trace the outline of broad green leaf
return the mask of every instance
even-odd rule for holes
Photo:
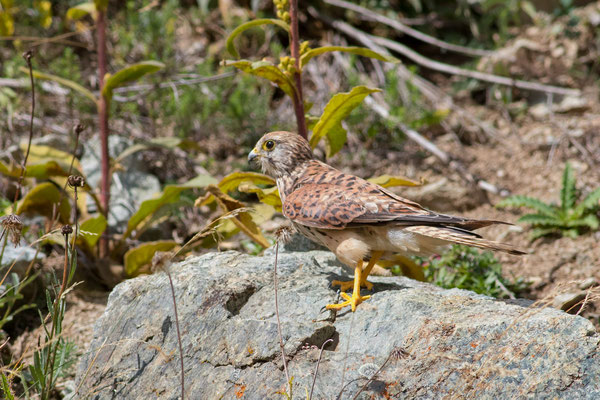
[[[561,206],[563,211],[565,212],[573,207],[575,203],[576,199],[576,194],[575,179],[570,163],[566,163],[562,179],[561,198]]]
[[[0,36],[12,36],[14,33],[14,21],[13,17],[7,9],[0,10]]]
[[[277,211],[281,212],[282,206],[281,199],[277,187],[275,186],[267,188],[262,188],[248,181],[244,181],[239,185],[238,190],[245,193],[255,193],[257,196],[260,202],[264,203],[274,207]]]
[[[559,210],[557,208],[547,204],[535,198],[526,196],[519,195],[515,195],[507,198],[496,204],[496,207],[526,207],[537,211],[541,213],[552,217],[556,217]]]
[[[46,29],[49,28],[52,22],[52,5],[50,1],[46,0],[39,1],[34,1],[34,7],[38,14],[41,26]]]
[[[124,68],[112,75],[106,80],[101,94],[108,100],[112,99],[112,94],[114,89],[123,85],[137,80],[143,76],[149,74],[156,72],[165,67],[164,64],[156,61],[143,61]]]
[[[96,8],[96,10],[105,12],[107,9],[109,0],[94,0],[94,4]]]
[[[245,60],[241,60],[239,61],[224,61],[224,66],[233,66],[244,72],[267,79],[275,84],[291,98],[295,98],[296,89],[292,79],[283,72],[276,66],[267,61],[263,61],[253,62]]]
[[[38,71],[34,70],[33,73],[34,78],[39,79],[45,80],[52,81],[76,91],[77,92],[97,104],[97,99],[95,95],[90,91],[84,87],[77,83],[71,80],[54,75],[45,73]],[[23,67],[18,68],[23,72],[28,74],[29,70]]]
[[[235,58],[239,58],[239,54],[235,48],[234,39],[243,32],[251,28],[263,25],[276,25],[282,28],[288,32],[290,31],[289,25],[283,21],[278,19],[255,19],[257,20],[250,21],[240,25],[228,36],[226,43],[226,47],[229,53]]]
[[[378,89],[374,89],[363,86],[354,87],[350,92],[344,93],[339,93],[333,96],[326,106],[319,120],[313,130],[310,140],[311,147],[315,148],[320,140],[330,134],[337,136],[336,138],[328,138],[331,142],[335,143],[335,147],[332,146],[332,149],[342,148],[339,144],[341,132],[345,135],[346,132],[341,125],[342,120],[346,118],[354,108],[355,108],[363,101],[365,97],[372,93],[381,91]],[[334,155],[328,152],[327,157]]]
[[[47,162],[35,165],[28,164],[26,170],[25,176],[40,179],[40,180],[47,179],[54,176],[67,176],[68,174],[65,169],[55,161],[49,161]],[[21,167],[18,165],[6,165],[0,161],[0,174],[14,178],[18,178],[21,174]]]
[[[58,216],[61,223],[66,223],[69,221],[70,211],[71,209],[69,201],[65,199],[61,202],[61,192],[57,186],[49,182],[44,182],[36,186],[29,191],[19,203],[17,209],[17,214],[31,213],[52,218],[55,207],[60,204]]]
[[[96,20],[97,14],[97,10],[95,4],[92,2],[86,2],[77,5],[68,9],[66,15],[66,19],[73,21],[79,20],[87,15],[91,15],[94,20]]]
[[[44,163],[50,161],[56,161],[67,173],[73,160],[73,168],[72,172],[77,172],[82,170],[81,166],[77,158],[73,159],[73,155],[67,152],[45,145],[35,145],[31,144],[29,152],[28,163],[35,164]],[[23,152],[27,152],[27,143],[21,143],[20,147]]]
[[[220,190],[225,193],[228,193],[239,188],[237,187],[244,182],[249,182],[256,185],[275,185],[276,183],[274,179],[264,174],[253,172],[234,172],[224,177],[217,185]],[[211,204],[216,198],[208,192],[207,195],[196,200],[195,207]]]
[[[125,240],[136,230],[141,233],[154,214],[165,205],[179,201],[180,195],[184,190],[194,188],[203,188],[216,183],[216,179],[207,175],[200,175],[185,183],[179,184],[167,185],[162,192],[158,194],[156,198],[147,200],[142,203],[136,213],[129,219],[127,229],[123,236]]]
[[[81,244],[89,250],[92,250],[95,246],[103,232],[106,230],[107,224],[106,218],[101,214],[97,215],[99,216],[89,218],[82,222],[79,227],[79,236],[77,240]]]
[[[383,187],[406,186],[419,186],[423,185],[423,181],[419,182],[410,179],[402,176],[382,175],[377,177],[369,178],[368,181],[374,183]]]
[[[342,149],[345,144],[347,140],[347,131],[340,124],[333,126],[331,130],[327,132],[326,139],[326,151],[327,157],[330,157],[338,152]]]
[[[325,46],[309,50],[300,57],[300,68],[302,68],[314,57],[328,52],[332,52],[336,51],[349,53],[357,55],[371,58],[383,61],[391,62],[398,61],[394,58],[382,55],[374,51],[367,48],[359,47],[333,46]]]
[[[147,142],[134,144],[126,149],[114,159],[114,163],[118,164],[124,159],[137,152],[155,148],[162,148],[169,149],[180,148],[185,150],[190,149],[195,149],[200,150],[200,146],[195,142],[191,140],[173,137],[162,137],[158,138],[154,138]]]
[[[600,187],[586,196],[586,198],[579,204],[577,206],[574,211],[575,216],[580,217],[587,211],[593,211],[600,207]]]
[[[147,273],[151,272],[149,267],[156,252],[163,252],[170,251],[178,247],[178,243],[174,241],[165,240],[167,241],[161,241],[147,242],[140,245],[127,251],[124,256],[124,268],[127,277],[135,277],[142,273]]]

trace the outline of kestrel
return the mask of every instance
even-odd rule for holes
[[[373,285],[366,280],[377,260],[389,258],[396,253],[408,255],[428,255],[438,253],[447,245],[457,243],[485,249],[499,250],[512,254],[525,254],[509,245],[484,239],[472,230],[502,222],[489,220],[477,220],[441,214],[428,210],[416,203],[401,197],[380,186],[353,175],[344,173],[314,158],[310,145],[303,137],[294,133],[280,131],[265,134],[248,155],[249,162],[259,162],[263,172],[275,178],[281,199],[284,216],[288,218],[297,230],[310,239],[326,247],[355,272],[353,282],[332,281],[334,285],[340,285],[345,302],[327,305],[326,309],[341,309],[349,305],[354,312],[358,304],[371,296],[360,296],[360,288],[365,287],[370,290]],[[352,297],[344,292],[353,287]],[[368,260],[367,266],[363,269],[364,260]]]

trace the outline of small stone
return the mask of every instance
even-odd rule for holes
[[[553,307],[569,312],[579,307],[575,306],[580,302],[584,300],[586,295],[585,292],[569,292],[567,293],[563,293],[556,296],[553,301]]]
[[[549,109],[545,103],[540,103],[530,107],[529,112],[531,116],[537,120],[542,120],[546,119],[549,115],[550,114],[550,110]]]
[[[579,289],[584,290],[586,290],[592,287],[597,285],[597,282],[595,278],[594,277],[590,277],[585,279],[578,285]]]

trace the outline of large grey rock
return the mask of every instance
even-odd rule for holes
[[[279,303],[284,341],[296,398],[306,398],[306,389],[310,389],[319,351],[302,345],[320,346],[330,337],[333,341],[323,353],[313,399],[335,399],[343,386],[342,399],[351,399],[396,348],[403,349],[405,355],[390,360],[358,398],[468,398],[472,399],[525,398],[600,399],[600,358],[598,354],[599,335],[588,320],[549,308],[525,308],[462,290],[448,290],[400,277],[371,279],[375,284],[372,298],[360,305],[356,312],[321,312],[323,306],[336,301],[336,292],[331,287],[331,280],[343,278],[346,273],[330,252],[316,251],[279,253]],[[277,392],[286,388],[280,354],[274,306],[273,271],[274,253],[269,249],[263,257],[253,257],[235,252],[213,253],[191,258],[171,267],[176,293],[183,342],[187,399],[282,399]],[[166,274],[160,273],[127,281],[116,287],[110,296],[105,314],[97,321],[94,340],[78,366],[77,383],[81,385],[76,398],[113,399],[179,398],[179,359],[170,291]]]

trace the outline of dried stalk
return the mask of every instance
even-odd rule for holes
[[[400,32],[429,44],[436,46],[442,49],[451,51],[476,57],[493,55],[494,51],[475,49],[463,46],[448,43],[409,27],[400,21],[387,17],[355,4],[341,0],[324,0],[325,3],[350,10],[357,12],[361,16],[373,21],[382,23],[391,27]]]

